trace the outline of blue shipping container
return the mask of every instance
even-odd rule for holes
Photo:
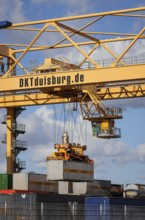
[[[109,202],[110,204],[110,199],[105,197],[89,197],[85,199],[85,220],[110,220],[110,209]]]
[[[125,206],[123,205],[132,206],[145,206],[145,199],[133,198],[110,198],[110,206],[118,206],[116,205],[121,206]]]

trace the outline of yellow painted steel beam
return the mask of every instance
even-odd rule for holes
[[[112,35],[116,36],[114,35],[119,36],[135,36],[137,35],[133,33],[129,33],[113,32],[107,32],[91,31],[82,31],[81,30],[85,29],[88,25],[84,28],[84,27],[78,30],[82,33],[85,34],[101,35]],[[8,30],[15,30],[18,31],[16,30],[23,31],[39,31],[42,29],[38,28],[13,28],[11,29],[9,26]],[[46,29],[44,32],[52,33],[56,33],[60,32],[57,30],[51,29]],[[98,20],[103,17],[103,16],[101,17],[96,19],[92,22],[90,23],[93,23],[97,21]],[[70,31],[64,30],[65,33],[73,33]],[[16,45],[14,44],[2,44],[5,45]]]
[[[145,97],[145,85],[139,84],[141,85],[129,85],[125,86],[123,85],[121,86],[115,87],[101,88],[99,92],[98,93],[99,96],[101,100],[106,100],[121,99],[132,98],[136,98]]]
[[[117,14],[117,15],[121,14],[134,12],[143,11],[145,10],[145,7],[137,7],[139,8],[134,8],[119,10],[104,12],[97,13],[91,14],[82,15],[66,17],[60,18],[56,18],[52,19],[42,20],[27,22],[20,23],[14,24],[12,24],[12,27],[19,27],[23,26],[36,25],[41,24],[54,22],[69,21],[79,19],[91,18],[99,16],[104,16],[113,15]]]
[[[61,28],[55,23],[52,25],[57,28],[56,29],[60,31],[60,32],[67,40],[71,42],[74,47],[86,58],[96,67],[100,67],[99,66],[95,61],[91,59],[91,57],[87,55],[84,51],[85,50],[83,50],[77,45],[78,44],[74,42]]]
[[[38,28],[27,28],[17,27],[19,28],[15,27],[17,28],[11,27],[7,28],[9,30],[14,30],[18,31],[16,30],[21,31],[36,31],[38,32],[42,29]],[[43,32],[54,33],[58,33],[58,31],[56,30],[51,29],[47,29]],[[65,31],[66,33],[70,33],[70,31]]]
[[[132,13],[128,14],[127,13],[123,14],[115,14],[115,16],[121,16],[130,17],[141,18],[145,18],[145,15],[137,14],[130,14]]]
[[[69,44],[62,44],[54,46],[53,45],[49,46],[51,45],[48,46],[44,45],[43,46],[31,47],[28,52],[33,51],[37,51],[51,49],[57,49],[62,48],[73,47],[75,46],[71,43],[67,43]],[[122,41],[130,41],[134,39],[134,34],[133,36],[121,38],[122,37],[107,39],[98,41],[100,42],[100,44],[103,43],[121,42]],[[92,45],[97,44],[93,41],[87,41],[85,42],[77,42],[76,45],[79,46]],[[17,49],[13,52],[18,53],[20,53],[24,51],[26,49]],[[144,39],[145,37],[145,35],[143,35],[138,38],[139,39]]]
[[[127,81],[144,80],[145,78],[145,64],[141,64],[139,65],[135,65],[121,66],[104,68],[92,69],[81,69],[70,71],[51,73],[27,75],[23,75],[7,77],[0,77],[0,92],[15,91],[19,91],[33,89],[38,89],[47,88],[48,90],[52,88],[67,88],[68,86],[72,86],[92,84],[96,84],[100,85],[104,83],[119,82],[123,83],[123,82]]]
[[[79,29],[78,31],[80,31],[84,34],[100,35],[109,35],[120,36],[118,37],[123,36],[125,37],[129,36],[127,37],[132,36],[136,36],[136,34],[134,33],[129,33],[113,32],[107,32],[91,31],[81,31],[82,30],[86,28],[86,26],[87,26],[89,25],[85,25],[84,27]],[[39,31],[42,29],[28,28],[16,28],[13,30],[29,31]],[[60,31],[51,29],[47,29],[43,32],[53,33],[57,33]],[[19,44],[3,43],[1,44],[0,45],[11,46],[19,46]],[[96,22],[98,19],[99,21],[102,17],[96,19],[94,19],[96,20],[90,23],[92,23]],[[64,30],[65,33],[71,33],[73,32],[69,31]],[[26,46],[25,44],[21,44],[22,46]]]
[[[13,59],[13,53],[15,51],[10,48],[6,46],[2,45],[0,45],[0,55],[5,56],[3,57],[8,57]]]
[[[22,70],[23,68],[23,70],[26,74],[30,74],[29,73],[23,65],[19,62],[18,61],[18,65]],[[17,59],[12,55],[13,60],[16,62],[17,62]]]
[[[11,27],[6,28],[9,30],[15,30],[30,31],[39,31],[42,29],[38,28],[26,28],[18,27],[20,28],[15,27],[17,28]],[[88,27],[94,23],[102,18],[104,16],[101,16],[96,19],[88,23],[88,24],[84,26],[80,29],[77,31],[82,31],[84,29]],[[47,29],[43,32],[50,32],[48,33],[53,32],[51,33],[60,32],[57,30],[51,29]],[[86,32],[81,32],[85,34],[91,34],[95,32],[84,31]],[[63,32],[70,33],[72,32],[70,31],[69,32],[68,30]]]
[[[108,50],[108,54],[109,52],[115,59],[116,57],[116,61],[118,59],[118,55],[117,57],[116,55],[111,49],[106,46],[106,44],[101,44],[101,45],[107,52]],[[123,64],[122,60],[121,62],[120,60],[121,64]]]
[[[15,94],[4,94],[0,96],[0,108],[18,107],[23,106],[28,106],[43,105],[66,103],[81,102],[83,96],[83,101],[91,101],[89,97],[86,95],[84,96],[83,92],[84,88],[82,86],[82,97],[80,96],[81,92],[81,88],[79,86],[79,95],[78,97],[74,96],[75,97],[64,98],[56,95],[52,95],[43,93],[36,93],[13,95]],[[98,88],[98,92],[97,93],[100,100],[110,100],[117,99],[136,98],[145,97],[145,85],[139,84],[141,85],[133,85],[121,86],[119,85],[115,87],[102,88]]]
[[[12,107],[10,108],[8,108],[7,111],[7,121],[6,119],[7,125],[7,129],[6,144],[6,150],[7,166],[7,172],[8,174],[12,174],[14,172],[14,168],[15,156],[12,149],[12,136],[13,138],[12,129],[12,125],[14,118],[14,108]]]
[[[99,45],[100,44],[95,44],[95,46],[89,51],[88,56],[89,56],[96,50]],[[78,66],[80,67],[84,64],[87,59],[86,56],[79,64]]]
[[[38,93],[34,94],[27,94],[15,95],[11,95],[0,97],[0,108],[18,107],[24,106],[28,106],[43,105],[54,104],[67,103],[76,102],[76,95],[75,97],[65,98],[60,97],[42,93]],[[81,98],[78,98],[77,101],[80,102]]]
[[[129,36],[127,37],[132,36],[136,36],[136,34],[132,33],[128,33],[114,32],[105,32],[91,31],[86,31],[82,33],[97,35],[109,35],[120,36],[118,37],[123,36]]]
[[[6,78],[10,73],[14,68],[15,68],[18,63],[19,65],[19,62],[29,50],[32,46],[37,40],[45,30],[50,24],[45,24],[43,27],[37,34],[34,38],[29,45],[30,46],[27,46],[25,50],[23,52],[18,58],[12,66],[4,75]],[[28,73],[27,71],[26,73]]]
[[[102,18],[102,17],[103,16],[99,17],[96,19],[88,23],[84,26],[79,29],[77,29],[77,32],[79,32],[85,29],[93,24],[98,21]],[[56,45],[58,45],[65,41],[66,40],[66,36],[65,38],[58,42],[51,46],[53,47],[51,48],[56,47]],[[64,30],[65,33],[69,32],[73,34],[69,35],[69,37],[73,37],[76,33],[72,33],[71,31]],[[58,32],[59,32],[59,30],[55,30]]]
[[[79,35],[90,40],[95,41],[93,42],[98,42],[99,44],[99,40],[87,34],[83,33],[80,31],[78,31],[78,30],[65,25],[58,22],[56,24],[60,27],[64,29],[68,30],[75,34]]]
[[[123,52],[115,61],[112,65],[116,65],[121,59],[129,50],[135,43],[144,32],[145,30],[145,28],[143,28],[134,38],[129,45]]]

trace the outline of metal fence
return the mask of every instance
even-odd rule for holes
[[[14,203],[14,204],[6,202],[4,203],[0,203],[0,220],[144,220],[145,218],[145,206],[115,206],[93,205],[82,205],[78,204],[75,202],[70,202],[67,204],[37,203],[39,204],[18,203]]]

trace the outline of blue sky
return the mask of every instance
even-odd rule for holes
[[[77,128],[73,125],[73,119],[70,117],[67,118],[66,127],[70,133],[73,129],[75,130],[73,135],[77,142],[79,129],[84,133],[83,142],[87,142],[88,149],[87,154],[95,160],[95,178],[102,179],[108,179],[115,183],[125,184],[128,183],[141,183],[145,184],[145,173],[144,169],[145,163],[145,125],[144,121],[145,113],[145,99],[120,100],[117,104],[123,108],[123,119],[116,122],[116,126],[122,129],[122,138],[115,140],[103,140],[92,137],[91,132],[91,127],[89,122],[83,122],[79,113],[73,113],[76,120],[79,125]],[[36,20],[64,17],[74,15],[93,13],[107,11],[145,6],[144,0],[95,0],[54,0],[56,1],[48,0],[0,0],[0,20],[8,20],[15,23]],[[56,140],[56,136],[54,139],[54,130],[59,133],[58,127],[62,131],[64,127],[64,123],[60,120],[55,118],[54,109],[56,109],[58,115],[64,107],[60,105],[56,107],[52,106],[29,107],[20,118],[20,122],[26,123],[26,134],[19,139],[28,139],[28,148],[27,152],[20,154],[20,158],[27,161],[27,171],[46,172],[45,167],[45,158],[50,154],[53,149],[53,145]],[[103,30],[113,31],[115,26],[117,32],[136,32],[145,25],[145,21],[140,19],[140,20],[135,21],[136,25],[133,25],[130,19],[124,20],[114,19],[112,23],[108,17],[107,23],[103,23],[98,26],[99,30]],[[0,156],[1,162],[0,171],[5,172],[5,146],[2,145]],[[37,59],[40,64],[47,55],[46,53],[34,54],[33,52],[30,59]],[[2,139],[5,132],[5,127],[0,125],[1,132],[0,137]],[[70,51],[68,55],[71,60],[75,55],[74,51]],[[137,55],[142,55],[142,46],[136,51]],[[5,110],[0,109],[0,119],[2,120]],[[106,55],[101,51],[99,57],[106,58]],[[71,110],[72,106],[67,105],[65,109]],[[116,48],[116,51],[120,50],[122,43]],[[52,54],[57,57],[60,54]],[[72,128],[69,127],[72,122]],[[9,36],[5,37],[9,40]]]

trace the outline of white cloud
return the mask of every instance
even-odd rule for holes
[[[129,149],[126,149],[122,155],[121,154],[119,155],[118,153],[118,156],[113,158],[113,162],[118,165],[121,165],[126,164],[131,162],[132,163],[145,163],[145,144],[141,144],[139,145],[135,148],[131,149],[127,148]]]
[[[1,160],[0,166],[0,173],[6,173],[6,162],[2,162]],[[1,156],[0,158],[1,159]]]
[[[47,106],[42,106],[42,107],[37,109],[35,112],[35,116],[39,118],[41,120],[42,120],[43,123],[52,124],[53,123],[53,119],[54,111],[52,109],[48,110]]]
[[[121,107],[119,108],[121,108],[123,113],[127,110],[128,107],[131,108],[135,109],[142,108],[144,109],[145,107],[145,97],[141,97],[141,98],[121,99],[116,100],[112,100],[106,101],[104,102],[105,106]]]
[[[91,4],[91,1],[85,0],[78,0],[80,1],[74,0],[67,0],[69,1],[63,0],[52,1],[50,0],[31,0],[32,3],[37,5],[40,4],[46,4],[50,7],[55,7],[57,5],[60,7],[67,7],[66,14],[65,16],[67,16],[81,14],[87,13],[93,9],[94,9],[94,5],[96,5],[96,4],[93,0],[93,4]]]
[[[101,156],[99,157],[103,156],[107,157],[123,155],[126,153],[128,148],[127,149],[127,144],[123,143],[124,142],[117,141],[113,139],[114,140],[110,140],[106,139],[108,140],[99,139],[95,137],[92,137],[91,139],[91,135],[88,141],[89,146],[92,146],[90,150],[91,151],[90,153],[95,156]],[[95,148],[95,152],[94,150]]]
[[[22,21],[26,21],[27,19],[25,15],[25,12],[23,7],[24,3],[22,0],[13,0],[15,1],[4,0],[6,1],[0,0],[0,6],[1,4],[0,11],[0,20],[9,20],[15,23],[22,22]]]
[[[6,20],[12,22],[13,24],[16,23],[24,22],[28,21],[28,20],[24,6],[24,1],[20,0],[11,0],[13,1],[8,0],[2,1],[4,0],[0,0],[0,20],[2,21]],[[1,43],[6,43],[10,44],[15,43],[23,43],[27,44],[32,38],[33,35],[34,37],[34,33],[27,32],[27,38],[26,36],[26,32],[13,30],[8,30],[2,29],[1,32]]]
[[[132,159],[130,155],[128,155],[130,154],[126,155],[127,153],[127,151],[126,154],[120,156],[120,154],[118,157],[114,157],[112,161],[114,161],[112,162],[120,166],[121,165],[125,165],[130,162],[132,161]]]
[[[135,157],[135,160],[141,163],[145,163],[145,144],[143,144],[139,145],[134,151],[133,149],[133,154],[132,152],[134,159]]]
[[[46,174],[46,158],[51,155],[51,153],[53,149],[53,145],[51,145],[49,144],[48,146],[44,145],[37,145],[35,151],[32,149],[29,150],[31,156],[29,158],[31,162],[31,168],[29,167],[26,168],[31,171],[34,170],[36,173],[36,171],[42,173],[40,172],[45,172]]]

